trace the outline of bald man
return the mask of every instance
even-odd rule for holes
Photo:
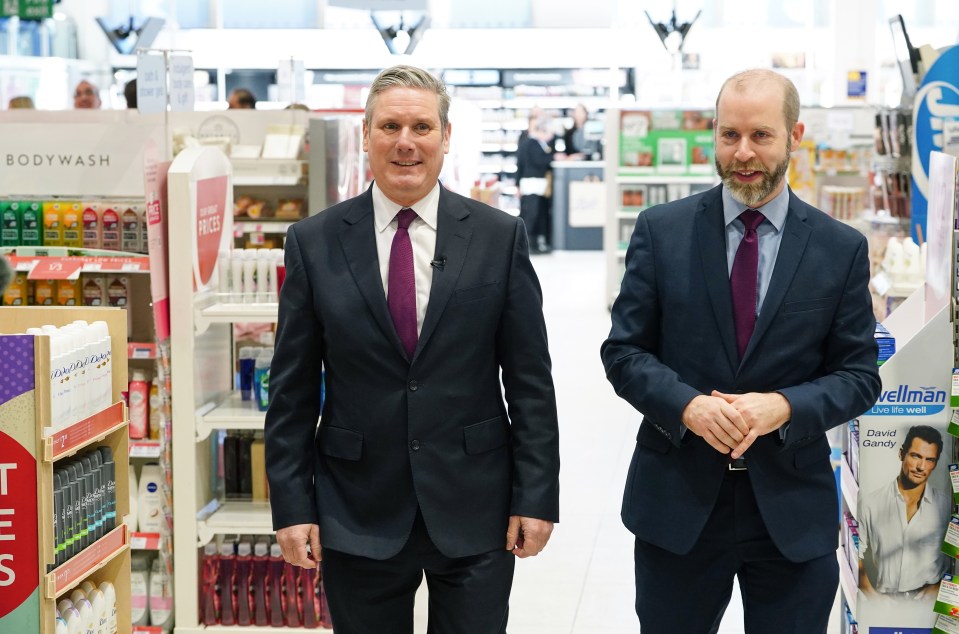
[[[87,80],[81,80],[76,86],[74,94],[74,109],[100,109],[102,106],[98,88],[93,84]]]

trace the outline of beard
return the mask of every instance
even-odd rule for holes
[[[734,198],[749,207],[754,207],[773,193],[788,172],[791,154],[790,149],[787,143],[782,161],[776,165],[774,171],[770,172],[758,161],[743,164],[734,161],[724,168],[719,162],[719,158],[714,158],[716,170],[723,183],[730,191]],[[742,183],[735,176],[735,171],[753,171],[761,173],[761,179],[751,183]]]

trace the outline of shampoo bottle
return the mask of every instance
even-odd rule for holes
[[[136,626],[145,626],[149,624],[148,600],[149,588],[149,573],[147,561],[143,556],[138,554],[133,556],[131,560],[131,589],[130,593],[131,613],[131,625]]]
[[[172,625],[173,617],[173,601],[172,582],[162,561],[162,557],[158,557],[153,560],[151,571],[149,593],[149,604],[150,622],[152,626],[160,627],[165,631],[169,631]]]
[[[200,622],[204,625],[216,625],[218,621],[218,610],[217,581],[219,562],[217,546],[215,542],[210,542],[205,545],[202,560],[202,572],[200,582]]]
[[[236,618],[234,588],[235,578],[235,565],[236,561],[233,542],[225,541],[221,544],[220,551],[218,580],[220,603],[220,624],[225,625],[236,625]]]
[[[235,586],[236,584],[236,616],[237,624],[241,626],[248,626],[252,624],[251,595],[252,551],[251,543],[247,540],[239,541],[237,548]]]
[[[133,377],[128,386],[130,413],[129,434],[131,439],[141,439],[146,438],[148,434],[149,412],[149,385],[146,380],[145,374],[140,370],[134,370]]]
[[[270,548],[269,569],[269,601],[270,625],[274,627],[282,627],[284,624],[284,602],[282,589],[284,562],[281,548],[279,544],[272,544]]]
[[[254,625],[263,627],[269,625],[267,601],[267,579],[269,567],[269,544],[259,540],[255,545],[252,563],[253,585],[253,609]]]
[[[162,473],[158,463],[148,463],[142,467],[139,483],[138,506],[138,520],[140,532],[157,533],[162,531],[163,516],[161,488],[162,484]]]

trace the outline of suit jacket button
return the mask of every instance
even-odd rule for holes
[[[420,447],[420,444],[418,440],[412,440],[410,443],[410,449],[413,451],[418,451]]]
[[[419,385],[416,380],[412,380],[408,382],[408,387],[410,391],[416,391],[419,387]]]

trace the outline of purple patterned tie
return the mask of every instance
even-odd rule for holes
[[[408,230],[409,226],[416,217],[416,213],[412,209],[404,208],[397,213],[397,229],[392,242],[389,264],[387,301],[390,313],[398,335],[408,355],[408,359],[412,359],[418,339],[417,326],[416,295],[412,246]]]
[[[735,256],[730,277],[730,281],[737,345],[740,361],[743,356],[755,326],[757,302],[758,270],[758,241],[757,228],[765,218],[758,210],[748,209],[738,216],[745,226],[745,232]]]

